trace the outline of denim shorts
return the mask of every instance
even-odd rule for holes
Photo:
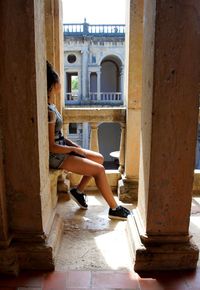
[[[49,167],[53,169],[58,169],[68,155],[68,154],[52,153],[50,153],[49,156]]]

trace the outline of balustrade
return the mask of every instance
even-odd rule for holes
[[[98,132],[98,124],[105,122],[115,122],[120,123],[121,129],[121,137],[120,146],[119,151],[120,149],[119,165],[120,163],[119,171],[123,174],[125,159],[124,161],[125,143],[125,129],[126,123],[125,125],[126,119],[125,120],[126,108],[85,108],[81,107],[79,108],[68,108],[63,110],[63,119],[64,123],[63,130],[65,136],[67,136],[69,120],[71,124],[72,123],[85,123],[85,122],[89,123],[91,127],[90,138],[90,149],[95,151],[99,151]]]
[[[92,104],[94,101],[94,104],[104,104],[105,101],[108,106],[110,102],[111,105],[122,105],[123,103],[123,96],[121,92],[99,92],[101,93],[95,92],[90,92],[88,97],[85,98],[81,100],[80,96],[77,95],[79,94],[70,93],[66,93],[65,103],[68,104],[87,104],[91,102]]]
[[[111,24],[113,25],[107,24],[101,24],[91,25],[86,22],[82,23],[73,23],[63,24],[63,28],[64,34],[65,36],[74,35],[78,35],[82,36],[86,35],[90,35],[103,36],[101,35],[108,36],[119,36],[124,37],[125,35],[125,25],[121,24]]]

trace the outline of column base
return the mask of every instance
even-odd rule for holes
[[[18,236],[17,242],[13,240],[8,248],[0,250],[0,272],[7,275],[17,275],[20,270],[54,270],[54,259],[60,244],[61,239],[63,231],[63,222],[61,218],[57,215],[55,215],[51,229],[48,237],[44,237],[43,241],[36,241],[33,234],[33,241],[26,242],[24,236],[21,242]]]
[[[18,258],[16,252],[14,248],[8,247],[10,248],[5,249],[5,248],[0,249],[0,273],[2,273],[6,275],[11,275],[16,276],[19,272],[19,263]]]
[[[118,181],[118,197],[120,201],[127,203],[133,203],[137,201],[138,199],[138,179],[130,179],[123,176],[121,177],[123,178]]]
[[[184,237],[160,237],[162,236],[154,237],[141,237],[140,225],[137,220],[137,212],[133,211],[135,215],[129,216],[127,224],[128,230],[128,237],[132,256],[134,263],[134,271],[150,271],[154,270],[158,271],[167,270],[194,269],[196,268],[198,260],[199,250],[190,238]],[[180,242],[182,238],[183,242]],[[156,238],[158,240],[156,243]]]

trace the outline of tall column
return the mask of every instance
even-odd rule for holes
[[[2,135],[0,131],[0,247],[9,244],[8,224],[7,206],[6,193],[5,177],[4,172],[3,159],[2,140]]]
[[[0,247],[0,272],[16,273],[20,268],[27,269],[53,269],[53,253],[51,245],[47,240],[52,212],[50,193],[48,158],[47,94],[46,89],[46,63],[43,1],[27,0],[14,1],[6,0],[0,2],[0,32],[1,36],[0,53],[2,62],[0,68],[0,126],[2,151],[0,150],[0,169],[1,175],[0,180],[1,184],[0,189],[0,210],[3,214],[3,219],[0,223],[0,227],[3,232],[3,239],[7,240],[7,226],[6,207],[9,223],[9,231],[15,243],[11,240],[3,250]],[[2,153],[3,151],[3,168],[2,165]]]
[[[128,6],[126,42],[126,52],[125,75],[125,88],[126,104],[127,108],[126,113],[126,124],[125,157],[125,171],[118,185],[118,193],[119,199],[125,202],[130,202],[137,200],[138,194],[139,165],[140,143],[141,115],[141,106],[142,84],[142,66],[143,44],[143,9],[144,5],[143,0],[127,0]]]
[[[88,125],[88,123],[84,122],[83,124],[82,122],[83,135],[82,133],[83,139],[83,148],[89,149],[89,134],[88,130],[89,132],[88,128],[89,130]]]
[[[68,138],[69,128],[69,123],[64,123],[63,126],[63,135],[66,137],[64,138]]]
[[[61,86],[61,90],[59,95],[57,96],[56,101],[56,105],[58,109],[61,113],[64,106],[64,47],[63,26],[63,15],[62,0],[54,0],[54,37],[55,57],[55,67],[60,77]]]
[[[82,49],[82,95],[81,93],[83,100],[88,96],[88,51],[86,47],[85,47],[83,51]]]
[[[91,126],[90,139],[90,149],[94,151],[99,152],[99,148],[98,135],[98,123],[94,122],[96,123],[91,123],[90,126]]]
[[[100,97],[101,89],[101,66],[98,72],[97,70],[97,100],[101,100],[101,95]]]
[[[122,99],[124,96],[124,67],[125,66],[121,65],[120,70],[120,80],[119,78],[120,83],[119,92],[121,92]]]
[[[55,69],[58,73],[60,77],[61,85],[61,90],[60,94],[56,96],[54,102],[61,113],[64,102],[64,62],[63,35],[62,12],[62,0],[45,0],[45,24],[46,44],[46,56],[48,61],[53,65]]]
[[[45,9],[45,29],[46,47],[46,57],[49,62],[53,65],[55,65],[55,59],[54,40],[54,16],[54,0],[46,0],[44,1]]]
[[[119,166],[120,164],[118,171],[119,169],[119,172],[123,174],[124,172],[125,156],[125,123],[120,123],[121,130],[120,145],[119,161]]]
[[[91,73],[92,72],[88,71],[88,99],[90,100],[91,84]]]
[[[198,118],[198,103],[200,71],[200,61],[199,57],[200,45],[200,1],[191,0],[189,6],[187,0],[177,1],[145,0],[144,19],[145,19],[144,36],[143,90],[141,120],[141,151],[138,207],[135,211],[134,217],[130,217],[128,223],[135,256],[135,270],[187,269],[196,267],[198,256],[198,249],[193,243],[188,232],[191,204],[191,198],[195,159],[195,152]]]

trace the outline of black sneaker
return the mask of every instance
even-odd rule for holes
[[[77,193],[77,189],[76,188],[72,188],[74,189],[71,189],[69,193],[72,199],[83,209],[87,209],[88,207],[87,203],[86,202],[85,197],[86,195],[82,193],[80,194],[81,193]]]
[[[130,216],[130,211],[127,209],[121,206],[119,206],[115,209],[117,210],[112,210],[110,207],[108,215],[110,219],[126,220],[128,216],[129,214]]]

